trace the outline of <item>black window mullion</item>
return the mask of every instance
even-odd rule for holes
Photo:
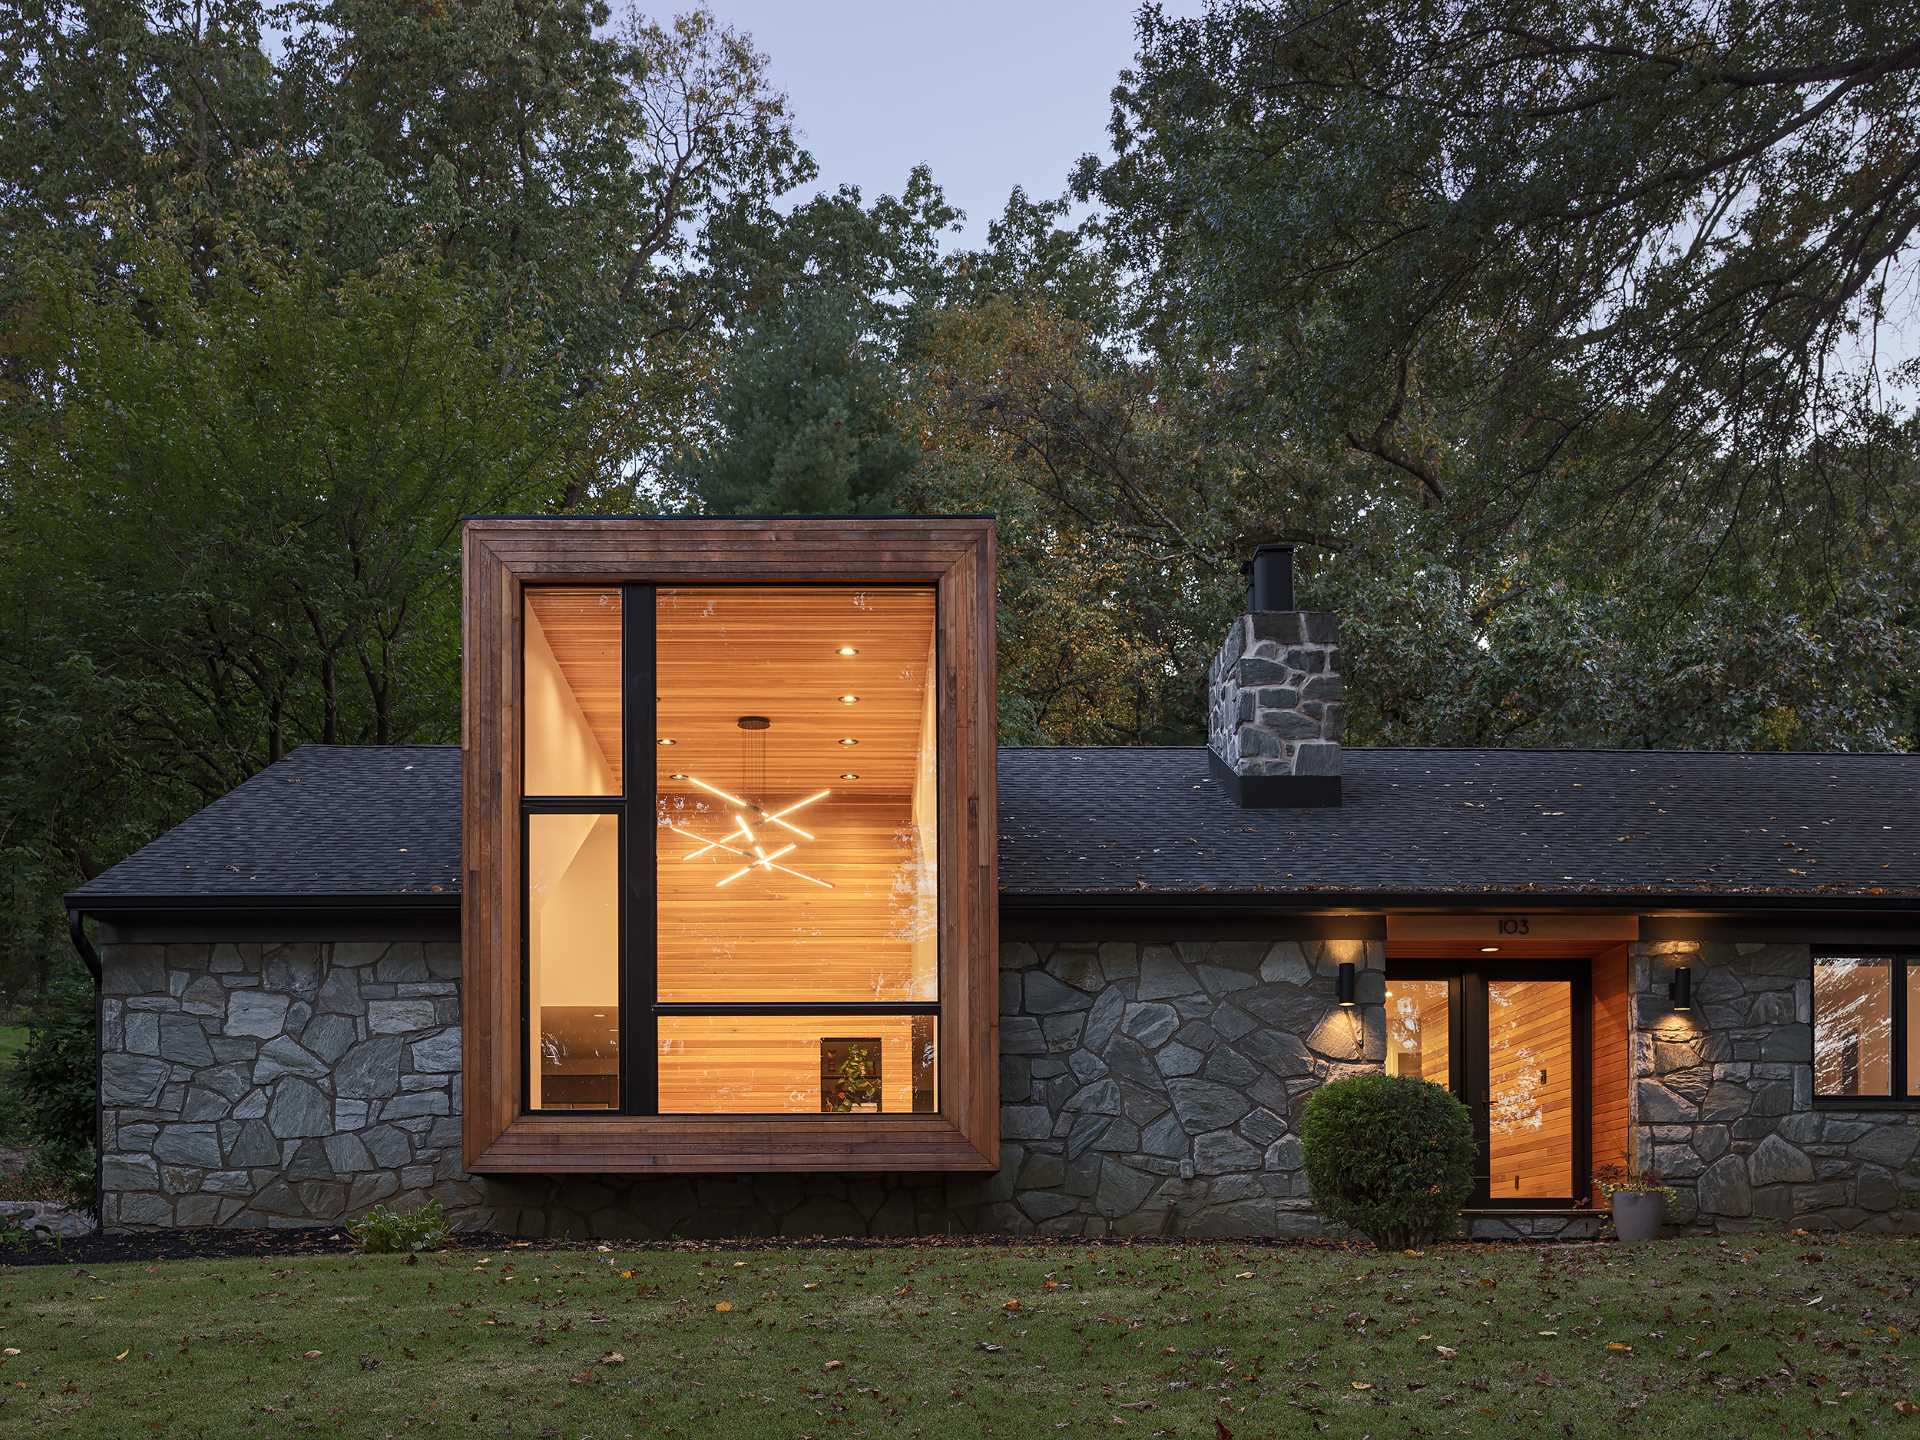
[[[657,932],[656,825],[657,803],[654,748],[657,712],[655,591],[653,585],[629,584],[622,587],[623,644],[622,649],[623,789],[627,799],[622,851],[623,889],[621,912],[621,1037],[624,1113],[658,1114]]]

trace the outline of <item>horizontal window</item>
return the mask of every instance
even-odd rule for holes
[[[663,1015],[659,1023],[661,1113],[809,1114],[930,1113],[937,1109],[935,1017],[931,1015]]]
[[[1903,1100],[1920,1098],[1920,1037],[1913,1034],[1920,1017],[1915,991],[1920,979],[1916,957],[1886,952],[1878,953],[1816,955],[1813,968],[1814,1092],[1821,1099]]]

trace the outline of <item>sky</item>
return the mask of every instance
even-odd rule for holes
[[[1105,152],[1110,90],[1133,56],[1133,0],[709,0],[715,15],[749,34],[771,61],[771,79],[787,93],[805,142],[820,166],[820,189],[855,183],[869,200],[879,193],[898,194],[912,165],[924,162],[967,221],[954,243],[979,244],[1016,183],[1038,199],[1063,194],[1073,164],[1086,152]],[[1174,0],[1165,7],[1175,15],[1198,13],[1201,0]]]

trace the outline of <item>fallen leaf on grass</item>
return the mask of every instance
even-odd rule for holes
[[[612,1351],[603,1355],[598,1363],[605,1365],[617,1365],[626,1363],[626,1357],[622,1352]]]
[[[1021,1302],[1017,1297],[1004,1302],[1002,1309],[1010,1311],[1018,1311],[1021,1307]]]
[[[1451,1359],[1456,1357],[1458,1352],[1455,1348],[1443,1345],[1436,1345],[1435,1348],[1436,1353],[1443,1358]]]
[[[1605,1348],[1610,1352],[1614,1353],[1631,1354],[1633,1349],[1632,1345],[1619,1342],[1609,1342]]]
[[[317,1349],[303,1352],[303,1358],[308,1359],[316,1359],[322,1357],[323,1352]]]
[[[1252,1271],[1236,1272],[1235,1278],[1240,1279],[1246,1279],[1255,1278],[1255,1272]]]
[[[1560,1333],[1556,1330],[1542,1330],[1535,1333],[1542,1338],[1555,1338]]]
[[[724,1314],[732,1311],[733,1307],[731,1302],[723,1300],[714,1305],[715,1312]]]
[[[1370,1382],[1358,1381],[1350,1382],[1351,1388],[1357,1391],[1366,1391],[1370,1390],[1374,1387]]]
[[[1004,1347],[997,1343],[983,1341],[978,1343],[978,1348],[987,1353],[999,1353]]]
[[[824,1363],[822,1367],[823,1371],[830,1372],[838,1369],[843,1368],[843,1361],[837,1359],[833,1359]]]
[[[7,1347],[0,1351],[0,1357],[10,1358],[18,1356],[22,1353],[17,1347]]]
[[[130,1352],[130,1346],[112,1357],[115,1362],[124,1361]]]

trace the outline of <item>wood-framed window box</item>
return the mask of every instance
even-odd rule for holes
[[[993,1171],[999,1150],[993,521],[987,518],[683,519],[582,517],[469,519],[463,537],[463,1160],[471,1173]]]

